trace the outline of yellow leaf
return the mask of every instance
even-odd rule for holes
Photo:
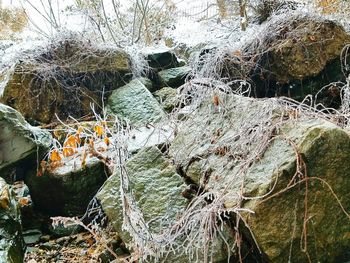
[[[77,148],[80,140],[80,138],[75,135],[71,135],[65,140],[67,141],[65,141],[63,146],[66,147]]]
[[[77,130],[76,134],[79,135],[83,132],[83,127],[79,126]]]
[[[58,150],[57,149],[53,149],[51,152],[50,157],[51,158],[49,158],[51,162],[61,161],[61,159],[62,159],[60,154]]]
[[[103,126],[99,125],[95,125],[94,130],[96,134],[100,137],[102,137],[103,133],[104,135],[104,130]]]
[[[62,152],[64,157],[68,157],[73,155],[77,152],[73,149],[75,148],[69,147],[63,147]]]
[[[75,135],[75,138],[78,145],[80,145],[81,141],[80,137],[77,133],[77,135]]]
[[[10,202],[9,195],[9,191],[8,187],[4,187],[3,190],[0,195],[0,208],[7,209],[9,208]]]
[[[54,129],[53,134],[59,141],[62,137],[62,132],[59,130],[55,130]]]

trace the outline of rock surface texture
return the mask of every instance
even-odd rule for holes
[[[191,68],[187,66],[182,66],[184,67],[172,68],[160,71],[158,74],[161,84],[168,87],[177,88],[184,84],[187,76],[191,73]]]
[[[182,197],[181,193],[185,188],[182,178],[176,173],[175,168],[162,154],[156,147],[151,147],[142,150],[129,160],[126,165],[127,170],[130,182],[130,189],[132,189],[136,202],[144,216],[145,222],[158,218],[150,223],[150,230],[157,232],[162,231],[159,228],[162,216],[167,215],[168,220],[167,224],[171,224],[175,219],[177,214],[183,211],[187,203],[186,199]],[[120,186],[120,174],[117,170],[105,183],[97,195],[97,199],[101,202],[102,208],[107,215],[110,221],[123,240],[127,243],[131,241],[129,234],[122,229],[123,217],[123,211],[121,203]]]
[[[31,196],[36,207],[48,214],[54,216],[75,216],[84,214],[90,201],[107,178],[107,169],[104,163],[95,157],[88,156],[86,159],[86,165],[82,166],[81,162],[81,158],[71,158],[65,161],[61,166],[45,172],[42,176],[38,176],[35,171],[28,172],[26,175],[26,182],[30,190]]]
[[[52,137],[49,132],[32,126],[28,124],[20,113],[10,107],[0,103],[0,172],[2,177],[8,177],[11,168],[14,168],[21,161],[29,159],[34,162],[35,158],[41,158],[36,154],[47,150],[50,146]]]
[[[348,132],[327,121],[304,116],[299,118],[292,112],[284,112],[283,107],[272,100],[258,100],[221,94],[220,99],[224,108],[220,110],[208,102],[202,104],[181,127],[170,148],[170,154],[178,165],[182,166],[186,175],[216,197],[227,209],[239,207],[253,211],[240,213],[249,229],[242,230],[247,239],[254,243],[253,238],[269,262],[287,262],[290,258],[297,262],[308,262],[308,256],[312,262],[337,262],[345,256],[350,246],[349,232],[350,226],[349,214],[345,213],[350,209],[349,179],[350,175],[347,167],[350,160],[350,137]]]
[[[159,121],[165,117],[165,113],[156,99],[152,96],[151,92],[147,89],[143,83],[143,79],[135,79],[126,85],[112,92],[112,93],[108,99],[107,107],[110,113],[116,115],[120,118],[129,121],[133,125],[138,126],[142,126],[150,123]]]

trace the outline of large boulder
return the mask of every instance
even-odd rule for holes
[[[122,87],[112,92],[108,99],[107,110],[112,114],[116,114],[120,118],[129,121],[132,125],[139,126],[143,126],[149,123],[156,122],[161,120],[165,117],[165,113],[156,99],[152,95],[150,91],[148,90],[144,84],[146,79],[141,78],[139,79],[134,79],[129,83]]]
[[[165,224],[170,224],[175,222],[176,216],[183,212],[188,201],[180,195],[186,187],[181,177],[176,173],[175,168],[163,155],[161,151],[155,147],[150,147],[140,151],[127,162],[126,167],[132,191],[136,202],[143,215],[146,222],[151,222],[149,226],[151,231],[160,233],[165,229],[159,229],[162,218],[166,217],[169,221]],[[120,172],[116,171],[105,183],[96,196],[100,203],[109,220],[124,242],[128,244],[132,241],[129,233],[122,228],[123,220],[123,210],[121,202],[120,185]]]
[[[284,11],[272,16],[258,28],[258,37],[246,40],[240,45],[224,50],[219,47],[218,52],[208,57],[209,64],[219,57],[219,61],[214,65],[209,75],[214,75],[221,71],[221,77],[231,80],[250,80],[252,85],[252,95],[260,97],[288,96],[301,101],[309,94],[315,95],[324,87],[332,82],[345,81],[340,62],[340,56],[344,47],[350,43],[350,36],[342,26],[334,21],[297,11],[289,10],[287,16]],[[340,101],[340,88],[334,85],[325,88],[317,97],[317,102],[321,102],[327,107],[339,107]]]
[[[228,210],[240,207],[248,210],[240,213],[246,226],[241,228],[244,238],[249,246],[256,242],[266,260],[273,262],[317,262],[341,262],[349,260],[348,250],[350,246],[349,232],[350,226],[349,215],[344,212],[350,210],[350,173],[347,165],[350,160],[350,138],[348,132],[329,122],[284,106],[274,99],[259,100],[229,95],[220,94],[220,105],[215,106],[211,98],[201,104],[179,128],[176,136],[170,148],[170,155],[183,170],[184,174],[214,196],[214,201],[220,202]]]
[[[272,189],[276,197],[249,201],[243,206],[254,211],[254,214],[245,214],[245,220],[254,234],[260,247],[272,262],[285,262],[289,258],[296,262],[309,262],[309,257],[312,261],[329,262],[345,262],[350,260],[349,250],[350,246],[350,216],[344,212],[350,210],[350,195],[348,190],[350,186],[349,172],[346,164],[350,162],[350,138],[348,133],[331,123],[317,120],[307,120],[299,122],[297,127],[292,124],[287,125],[283,130],[287,137],[296,144],[299,156],[296,154],[289,142],[285,140],[276,140],[265,153],[260,162],[253,166],[247,178],[248,189],[253,193],[266,194]],[[305,169],[304,182],[298,183],[296,166],[299,157],[306,165],[300,169]],[[293,188],[287,189],[291,184],[296,183]],[[285,193],[278,194],[279,191],[283,191],[286,189]]]
[[[55,114],[62,118],[69,116],[78,117],[91,113],[90,103],[101,106],[103,97],[111,91],[123,85],[131,76],[131,65],[129,56],[123,51],[119,49],[107,48],[97,48],[93,46],[88,42],[83,42],[76,39],[66,39],[53,44],[44,49],[39,49],[32,54],[25,56],[16,62],[13,66],[0,76],[3,80],[0,86],[0,101],[16,109],[23,114],[26,119],[35,122],[48,123],[56,119]]]
[[[36,209],[52,216],[76,216],[83,215],[89,203],[108,176],[107,169],[103,161],[89,154],[86,157],[84,166],[82,163],[82,157],[79,153],[73,156],[64,158],[61,163],[55,167],[49,168],[40,176],[38,176],[36,170],[27,172],[25,177],[25,181],[29,188],[32,199]]]
[[[273,74],[277,82],[282,83],[288,83],[294,80],[302,80],[308,77],[316,76],[325,68],[326,64],[335,59],[339,59],[340,54],[345,45],[350,42],[350,37],[341,25],[329,20],[323,20],[318,18],[314,18],[298,15],[300,16],[293,16],[285,22],[281,22],[285,17],[280,17],[278,21],[272,20],[265,30],[275,36],[266,35],[261,45],[268,50],[263,66]],[[278,23],[282,23],[282,29],[281,27]]]
[[[315,95],[323,87],[331,82],[339,81],[344,79],[340,64],[340,54],[345,45],[350,43],[350,35],[346,32],[342,26],[333,21],[298,14],[289,16],[287,20],[284,14],[268,21],[265,29],[262,33],[262,40],[259,44],[255,54],[261,53],[264,56],[259,56],[259,67],[255,67],[253,74],[253,78],[256,84],[256,88],[258,96],[264,96],[285,95],[301,100],[308,94]],[[325,90],[325,94],[317,96],[326,106],[339,107],[339,91]],[[254,47],[257,43],[253,41],[250,47]]]
[[[126,166],[130,182],[130,186],[134,193],[135,200],[140,208],[147,222],[156,218],[160,218],[168,213],[169,219],[173,221],[179,213],[183,211],[187,203],[186,199],[182,197],[181,192],[186,188],[181,177],[176,173],[175,168],[163,155],[161,151],[155,147],[149,147],[140,151],[127,162]],[[123,217],[120,192],[119,193],[120,183],[120,174],[117,170],[105,183],[101,189],[97,194],[96,197],[101,203],[103,209],[110,221],[121,237],[127,243],[131,241],[129,234],[122,230]],[[155,231],[159,225],[159,219],[153,222],[150,226],[151,231]]]
[[[50,147],[52,138],[49,132],[39,128],[29,125],[20,113],[10,107],[0,103],[0,175],[4,178],[8,178],[11,169],[18,166],[19,162],[26,161],[36,163],[36,158],[40,158],[40,154],[37,157],[37,153],[41,153],[45,151]]]
[[[126,162],[126,170],[129,180],[128,187],[134,198],[132,206],[136,205],[143,217],[150,232],[156,235],[165,232],[168,228],[173,227],[185,209],[188,202],[182,195],[187,188],[182,179],[177,173],[174,165],[171,164],[171,160],[165,158],[160,150],[156,146],[143,149]],[[131,248],[134,246],[133,241],[128,231],[123,228],[123,216],[122,197],[120,191],[120,173],[119,170],[107,180],[96,196],[113,227],[124,242]],[[200,261],[205,261],[202,252],[202,248],[199,248],[199,253],[195,255],[190,255],[182,251],[171,252],[165,255],[162,262],[177,262],[182,263],[193,262],[193,257],[199,257]],[[215,239],[211,248],[211,254],[206,256],[214,262],[221,262],[226,259],[228,254],[226,244],[220,239]],[[178,237],[175,241],[175,245],[172,249],[178,246],[182,247],[184,241],[183,237]]]
[[[10,262],[15,263],[22,263],[24,256],[24,242],[22,236],[21,223],[20,214],[17,201],[14,197],[12,192],[9,187],[4,180],[0,177],[0,263],[6,263]]]

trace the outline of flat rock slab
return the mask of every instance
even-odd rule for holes
[[[132,125],[140,127],[153,122],[157,122],[165,117],[165,113],[162,108],[157,101],[150,92],[145,86],[142,79],[135,79],[126,85],[112,92],[112,93],[108,99],[107,107],[110,114],[116,114],[120,118],[129,121]]]

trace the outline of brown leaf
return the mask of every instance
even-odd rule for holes
[[[18,201],[21,207],[28,206],[30,202],[29,198],[27,197],[23,197],[18,200]]]
[[[215,106],[219,106],[220,100],[219,101],[219,96],[216,94],[214,94],[213,99],[213,103]]]

